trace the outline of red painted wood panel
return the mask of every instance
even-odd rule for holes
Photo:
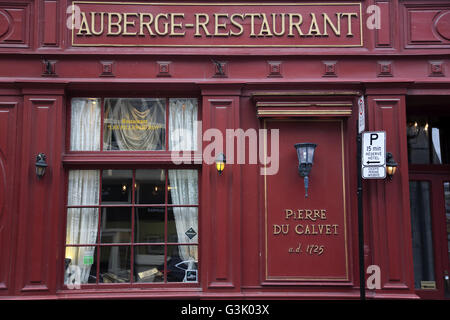
[[[54,292],[56,281],[56,256],[57,248],[61,245],[55,240],[60,217],[59,207],[62,203],[61,182],[61,163],[60,159],[62,143],[61,129],[62,119],[62,112],[61,108],[62,98],[58,96],[24,96],[24,126],[28,128],[22,141],[21,184],[20,188],[21,200],[19,210],[19,235],[17,256],[20,273],[16,289],[23,293],[33,294]],[[44,177],[38,179],[35,173],[35,167],[36,155],[42,152],[46,154],[48,166]]]
[[[411,236],[409,209],[409,192],[406,136],[406,124],[405,101],[404,96],[380,96],[368,96],[369,106],[369,130],[385,130],[387,136],[386,151],[392,153],[399,165],[397,172],[392,181],[384,180],[367,181],[366,184],[369,201],[369,211],[372,228],[372,242],[373,258],[372,263],[380,266],[382,279],[382,290],[396,292],[400,291],[413,292],[413,270],[409,267],[412,261]]]
[[[17,98],[0,97],[0,295],[11,294],[10,282],[14,275],[10,272],[12,262],[12,254],[14,251],[14,246],[11,241],[14,234],[13,218],[15,211],[15,199],[17,199],[15,192],[15,182],[14,178],[16,174],[15,170],[16,166],[16,140],[14,139],[17,135],[17,111],[19,103]]]
[[[44,1],[44,16],[43,25],[44,23],[43,32],[43,46],[56,46],[58,42],[58,31],[61,27],[60,28],[58,24],[59,20],[58,13],[58,5],[57,1]]]

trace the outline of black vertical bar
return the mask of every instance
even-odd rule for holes
[[[362,163],[361,154],[362,142],[362,138],[360,133],[358,133],[357,138],[357,185],[358,207],[358,233],[359,253],[360,291],[360,300],[366,300],[365,285],[365,277],[364,254],[364,234],[363,211],[363,205],[362,192],[363,194],[361,167],[362,169],[361,161]]]

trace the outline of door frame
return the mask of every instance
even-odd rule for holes
[[[430,181],[430,205],[432,229],[433,252],[434,258],[434,268],[436,285],[436,289],[415,289],[416,294],[423,299],[450,299],[445,297],[444,271],[450,272],[450,264],[448,256],[448,249],[446,224],[445,207],[444,188],[443,183],[446,181],[450,182],[450,165],[413,165],[409,164],[409,181]]]

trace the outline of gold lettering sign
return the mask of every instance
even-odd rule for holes
[[[319,4],[265,3],[261,4],[243,3],[226,4],[220,3],[207,4],[203,3],[143,3],[79,1],[72,2],[80,10],[74,10],[73,14],[79,14],[72,20],[80,22],[72,29],[72,46],[135,46],[220,47],[361,47],[363,42],[361,11],[361,3],[325,3]]]

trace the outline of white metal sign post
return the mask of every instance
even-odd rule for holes
[[[361,152],[362,160],[362,178],[367,179],[386,179],[386,133],[383,131],[377,131],[373,132],[362,132],[362,148]]]

